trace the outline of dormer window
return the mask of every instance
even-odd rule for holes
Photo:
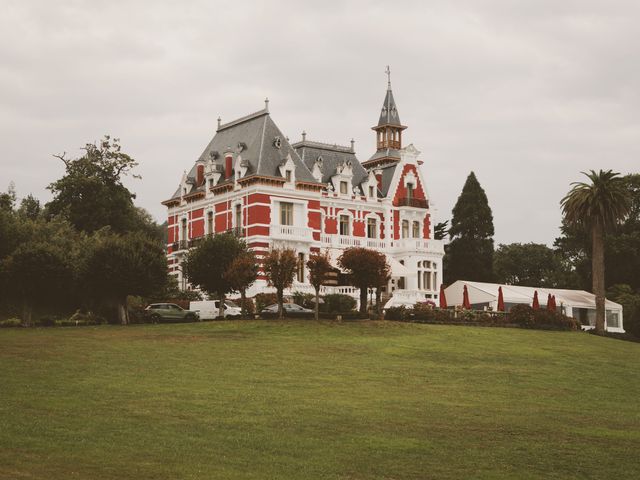
[[[375,196],[375,190],[374,186],[369,186],[369,197],[372,198]]]
[[[291,170],[286,170],[285,173],[285,178],[287,182],[291,182],[292,177],[292,173]]]
[[[213,179],[210,178],[208,181],[208,187],[211,188],[214,186],[214,182]]]
[[[342,194],[346,195],[348,192],[348,182],[345,181],[341,181],[340,184],[340,194]]]
[[[187,194],[187,188],[185,187],[183,187],[183,196]]]

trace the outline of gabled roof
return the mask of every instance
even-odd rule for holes
[[[397,167],[398,163],[388,164],[383,166],[379,168],[382,172],[382,180],[380,188],[380,192],[382,197],[387,197],[391,183]]]
[[[304,140],[293,145],[293,146],[308,169],[312,171],[318,158],[322,157],[322,164],[320,168],[323,183],[329,182],[331,177],[335,175],[338,166],[345,162],[351,162],[353,174],[352,184],[356,187],[368,178],[368,172],[362,167],[352,148],[318,142]]]

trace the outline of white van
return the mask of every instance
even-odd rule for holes
[[[189,310],[198,312],[200,320],[212,320],[217,318],[219,314],[220,300],[208,300],[206,301],[194,301],[190,302]],[[239,306],[227,299],[225,302],[224,314],[224,318],[237,318],[241,316],[241,310]]]

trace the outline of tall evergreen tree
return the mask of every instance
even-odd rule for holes
[[[474,173],[470,172],[454,208],[449,233],[451,241],[446,250],[446,255],[444,259],[444,274],[445,282],[449,284],[460,279],[475,281],[493,281],[493,260],[494,244],[493,240],[494,230],[492,212],[485,192],[480,185]]]

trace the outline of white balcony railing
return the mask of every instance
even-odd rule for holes
[[[323,247],[336,248],[363,247],[381,250],[389,249],[392,252],[424,252],[440,254],[444,254],[444,243],[440,240],[429,240],[413,238],[408,238],[388,241],[384,239],[376,239],[364,237],[344,236],[333,234],[323,234],[321,236],[321,242]]]
[[[312,232],[311,228],[288,225],[284,225],[270,224],[270,237],[276,239],[302,240],[303,241],[313,241]]]

